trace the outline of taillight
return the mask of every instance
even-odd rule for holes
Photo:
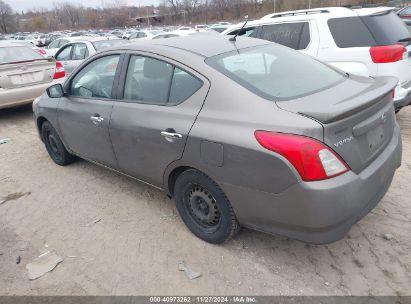
[[[56,68],[54,76],[54,79],[59,79],[65,77],[66,73],[65,72],[64,67],[62,63],[58,61],[56,61]]]
[[[407,50],[404,45],[399,44],[395,44],[397,45],[381,46],[374,46],[370,48],[370,54],[372,59],[374,63],[391,63],[399,61],[404,59],[408,55]]]
[[[38,49],[38,51],[37,49],[38,53],[44,56],[48,55],[47,54],[47,52],[43,49]]]
[[[333,151],[330,148],[319,141],[308,137],[290,134],[261,131],[256,131],[255,136],[258,142],[265,148],[281,155],[287,159],[296,169],[304,181],[316,181],[331,178],[342,174],[348,171],[349,169],[348,165]]]

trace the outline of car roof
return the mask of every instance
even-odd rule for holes
[[[165,39],[161,39],[138,41],[123,46],[111,48],[109,49],[147,50],[148,51],[155,49],[159,51],[163,50],[165,55],[171,48],[175,50],[182,50],[192,54],[206,58],[240,49],[262,45],[272,44],[271,42],[259,39],[241,37],[237,37],[236,42],[230,41],[228,36],[200,34],[183,37],[176,37]]]
[[[304,19],[326,19],[338,17],[343,17],[364,16],[376,14],[388,11],[395,9],[391,7],[360,8],[333,7],[321,7],[323,8],[318,8],[306,10],[302,10],[288,11],[279,13],[275,13],[264,16],[259,20],[265,20],[269,19],[279,21],[285,20]]]
[[[275,13],[267,15],[259,19],[247,22],[246,27],[254,26],[258,26],[264,24],[278,23],[282,22],[295,21],[304,21],[316,19],[325,19],[347,17],[366,16],[378,14],[393,10],[395,8],[389,7],[361,8],[331,7],[326,7],[322,8],[319,8],[307,10],[302,10],[288,11],[279,13]],[[240,22],[242,23],[235,24],[228,27],[225,31],[220,34],[223,35],[233,30],[241,28],[244,22]]]

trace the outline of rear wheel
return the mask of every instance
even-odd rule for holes
[[[224,193],[216,183],[203,173],[195,170],[189,170],[182,173],[176,180],[174,191],[177,208],[181,217],[186,225],[193,234],[207,242],[217,244],[223,243],[233,237],[239,230],[239,225],[230,203]]]
[[[41,134],[45,144],[47,151],[49,155],[56,164],[63,166],[70,164],[74,161],[75,157],[68,152],[64,146],[61,140],[56,131],[50,123],[46,121],[43,124],[41,130]]]

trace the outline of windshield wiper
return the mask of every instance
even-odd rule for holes
[[[399,42],[410,42],[411,40],[411,36],[407,38],[404,38],[397,41]]]

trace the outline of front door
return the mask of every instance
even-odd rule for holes
[[[127,72],[120,81],[124,86],[124,90],[120,94],[122,98],[114,103],[113,111],[111,116],[110,135],[119,165],[123,172],[157,186],[162,186],[164,171],[170,163],[182,157],[187,137],[207,95],[209,84],[205,78],[191,70],[180,68],[172,62],[166,61],[160,57],[148,57],[141,55],[131,55],[128,62]]]
[[[100,57],[84,66],[72,79],[66,88],[67,93],[65,97],[61,98],[59,106],[59,116],[58,114],[60,132],[64,141],[72,151],[81,156],[90,160],[115,168],[117,167],[117,162],[112,147],[109,135],[109,129],[110,117],[114,102],[112,94],[116,73],[118,66],[120,57],[119,53]]]

